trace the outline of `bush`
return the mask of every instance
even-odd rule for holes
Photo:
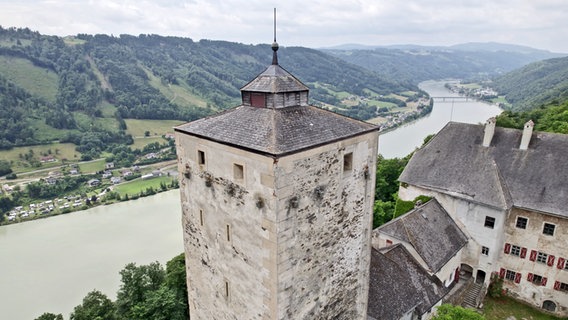
[[[8,180],[12,180],[17,179],[17,175],[15,173],[11,173],[5,176],[7,177],[4,177]]]

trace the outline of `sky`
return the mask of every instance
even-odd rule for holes
[[[5,28],[12,27],[27,27],[42,34],[63,36],[81,33],[118,35],[123,34],[137,35],[146,34],[187,37],[196,41],[201,39],[224,40],[248,44],[271,43],[273,39],[273,8],[277,7],[277,41],[282,46],[301,46],[313,48],[330,47],[343,44],[385,45],[406,44],[429,45],[450,45],[469,42],[495,42],[524,45],[555,52],[568,53],[568,1],[564,0],[325,0],[121,0],[0,0],[0,25]]]

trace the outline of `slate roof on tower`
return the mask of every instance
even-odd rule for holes
[[[243,87],[242,86],[241,91],[265,92],[270,93],[285,92],[306,91],[310,90],[303,83],[283,68],[276,64],[272,64],[263,72]]]
[[[279,48],[275,42],[272,48],[274,50],[273,63],[263,72],[241,89],[244,101],[241,105],[218,114],[204,118],[176,127],[175,131],[253,152],[275,157],[282,156],[379,130],[378,126],[344,116],[312,106],[307,104],[308,87],[288,72],[278,65],[276,52]],[[253,103],[253,95],[260,96],[260,106]]]

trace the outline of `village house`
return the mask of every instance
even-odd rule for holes
[[[469,239],[461,254],[461,269],[472,273],[476,281],[489,284],[491,274],[504,279],[504,287],[510,295],[561,316],[568,316],[568,208],[568,135],[540,132],[533,133],[534,124],[529,120],[522,130],[495,127],[495,118],[490,118],[484,126],[450,122],[427,144],[416,152],[399,178],[401,184],[399,195],[402,200],[413,200],[420,194],[434,197],[448,213]]]

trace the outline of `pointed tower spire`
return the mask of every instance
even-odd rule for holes
[[[279,46],[277,42],[276,41],[276,8],[274,8],[274,41],[272,44],[273,56],[272,65],[278,65],[278,61],[277,52],[279,48]]]

